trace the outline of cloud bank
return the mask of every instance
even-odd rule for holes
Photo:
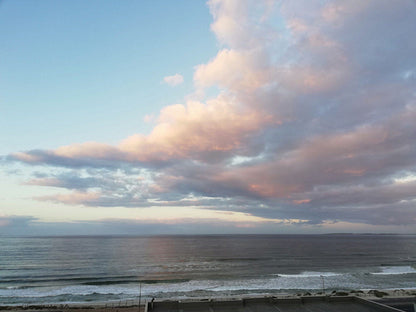
[[[214,19],[211,27],[221,47],[216,56],[206,63],[195,66],[194,81],[196,98],[162,109],[152,132],[148,135],[134,134],[114,146],[103,143],[88,142],[63,146],[53,150],[34,150],[10,154],[7,159],[31,165],[42,165],[48,173],[44,178],[34,177],[28,184],[64,189],[65,193],[56,193],[35,199],[90,206],[165,207],[189,206],[244,213],[271,219],[304,220],[308,224],[324,224],[328,222],[353,223],[376,225],[413,226],[416,222],[416,42],[412,39],[416,29],[416,2],[409,0],[323,1],[228,1],[212,0],[207,3]],[[181,75],[165,77],[165,82],[173,85],[181,82]],[[64,173],[58,175],[46,169],[56,167],[65,168]],[[204,96],[211,87],[219,89],[216,96]]]

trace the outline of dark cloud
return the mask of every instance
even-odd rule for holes
[[[0,216],[0,235],[4,234],[11,235],[28,235],[32,234],[30,230],[29,229],[32,223],[32,222],[36,220],[36,218],[29,216]]]
[[[32,150],[22,153],[17,153],[6,156],[6,160],[11,161],[15,161],[22,162],[30,164],[39,165],[44,165],[61,167],[72,168],[118,168],[122,163],[119,159],[109,156],[104,159],[100,159],[87,157],[78,157],[76,158],[58,155],[54,151],[40,150]]]

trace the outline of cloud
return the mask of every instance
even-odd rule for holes
[[[2,215],[0,215],[0,235],[4,234],[9,235],[19,235],[32,234],[31,231],[26,231],[30,226],[32,222],[36,220],[36,218],[29,216]]]
[[[43,165],[45,169],[63,166],[69,173],[58,175],[48,172],[25,183],[65,189],[72,192],[39,197],[36,199],[90,206],[165,207],[189,206],[235,212],[271,219],[306,220],[310,224],[351,223],[387,226],[409,226],[416,223],[416,213],[413,208],[416,200],[416,184],[401,178],[416,175],[416,151],[414,140],[416,136],[416,78],[416,41],[410,39],[416,26],[416,3],[408,0],[393,2],[385,0],[323,2],[319,1],[227,1],[213,0],[208,2],[213,18],[212,29],[221,45],[218,53],[206,63],[196,66],[193,78],[196,92],[200,95],[213,86],[219,90],[215,96],[168,106],[162,109],[150,134],[134,134],[114,146],[95,142],[68,145],[52,150],[35,150],[10,154],[7,159],[33,165]],[[164,81],[175,82],[177,74]]]
[[[165,83],[171,86],[175,86],[183,83],[184,81],[184,80],[183,76],[177,73],[175,75],[169,76],[164,77],[163,80]]]
[[[146,136],[140,134],[132,135],[121,142],[118,146],[114,146],[93,142],[64,146],[52,151],[36,150],[12,154],[8,158],[28,163],[43,163],[67,167],[118,167],[122,163],[132,163],[145,165],[154,165],[180,159],[195,159],[207,162],[225,158],[237,150],[245,151],[245,141],[266,123],[271,122],[269,116],[252,109],[238,109],[238,104],[230,97],[223,95],[203,103],[195,101],[189,101],[184,105],[178,104],[165,107],[160,113],[158,123],[150,134]]]

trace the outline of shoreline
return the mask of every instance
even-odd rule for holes
[[[213,301],[217,302],[228,301],[236,301],[246,299],[275,298],[276,299],[292,299],[310,297],[356,297],[374,301],[399,300],[397,301],[410,300],[416,300],[416,289],[373,289],[371,290],[340,290],[328,292],[301,292],[296,294],[278,293],[274,295],[248,295],[223,297],[219,296],[215,297],[199,297],[183,299],[176,298],[156,299],[155,302],[200,302]],[[139,299],[131,300],[115,302],[103,302],[65,303],[59,304],[55,303],[47,304],[30,304],[2,305],[0,302],[0,311],[26,312],[33,311],[40,311],[85,312],[91,311],[98,312],[112,311],[133,312],[143,311],[148,300],[142,300],[139,308]]]

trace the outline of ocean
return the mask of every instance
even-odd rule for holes
[[[416,235],[360,235],[346,234],[342,235],[229,235],[183,236],[119,237],[110,236],[62,237],[0,237],[0,304],[5,305],[125,302],[132,300],[167,299],[204,298],[237,296],[289,294],[337,290],[402,289],[416,289]]]

